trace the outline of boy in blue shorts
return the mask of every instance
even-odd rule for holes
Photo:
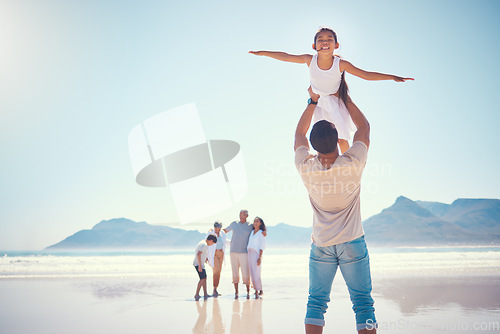
[[[204,265],[208,258],[208,247],[216,243],[218,239],[213,235],[209,235],[206,240],[203,240],[199,242],[195,250],[195,256],[193,264],[199,276],[200,280],[199,280],[194,298],[199,301],[200,297],[199,292],[202,286],[203,287],[204,295],[205,299],[209,297],[207,293],[206,272]]]

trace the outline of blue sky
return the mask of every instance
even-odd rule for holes
[[[372,143],[363,181],[362,214],[365,219],[392,204],[397,196],[404,195],[412,199],[450,203],[457,198],[499,198],[499,103],[495,92],[499,75],[500,4],[496,1],[257,1],[239,4],[233,1],[52,1],[0,0],[0,154],[1,158],[0,249],[42,249],[81,229],[90,228],[101,220],[119,217],[179,227],[170,191],[136,185],[129,158],[127,138],[132,127],[160,112],[195,101],[207,138],[234,140],[241,145],[250,187],[247,196],[232,208],[185,227],[204,230],[217,218],[227,224],[237,218],[240,207],[249,209],[251,218],[259,214],[270,226],[281,222],[302,226],[311,225],[311,211],[306,194],[293,167],[293,133],[307,100],[308,75],[307,66],[280,62],[248,54],[248,50],[279,50],[294,53],[310,53],[315,30],[321,25],[331,26],[338,33],[341,56],[363,69],[415,77],[415,82],[370,82],[347,76],[352,97],[372,124]]]

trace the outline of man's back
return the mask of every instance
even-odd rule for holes
[[[333,165],[328,170],[322,165],[317,156],[311,155],[307,147],[302,146],[297,149],[295,155],[295,163],[301,177],[308,192],[313,210],[313,240],[316,245],[323,247],[342,243],[356,239],[364,234],[361,222],[360,209],[360,184],[362,173],[366,163],[367,155],[367,147],[363,142],[358,141],[343,155],[338,157]]]

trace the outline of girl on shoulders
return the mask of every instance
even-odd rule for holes
[[[321,27],[315,35],[314,42],[311,47],[316,51],[315,55],[307,54],[297,55],[289,54],[284,52],[268,51],[250,51],[249,53],[260,56],[267,56],[282,61],[297,63],[304,63],[308,65],[310,72],[310,84],[314,93],[320,95],[314,114],[314,123],[320,120],[325,119],[335,124],[339,135],[339,145],[343,154],[349,147],[349,141],[356,129],[346,108],[348,96],[348,87],[345,80],[344,73],[346,72],[366,80],[393,80],[397,82],[402,82],[415,79],[396,76],[395,75],[366,71],[356,67],[349,62],[334,54],[334,51],[339,48],[339,45],[336,33],[331,28]],[[310,103],[316,103],[310,100]]]

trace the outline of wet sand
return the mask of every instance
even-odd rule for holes
[[[246,299],[245,287],[240,284],[240,296],[235,301],[230,267],[227,263],[223,268],[219,290],[221,296],[196,302],[193,297],[198,278],[191,265],[192,255],[128,257],[34,257],[18,259],[4,259],[0,281],[0,334],[51,333],[176,333],[253,333],[303,333],[308,290],[307,250],[298,250],[291,253],[276,251],[266,253],[263,264],[264,297]],[[445,333],[500,333],[500,283],[499,252],[477,253],[448,252],[444,253],[390,253],[373,251],[372,257],[373,294],[380,333],[440,334]],[[339,271],[333,285],[329,308],[325,316],[326,324],[325,333],[355,333],[354,313],[344,281]],[[16,278],[6,278],[11,272]],[[212,277],[209,269],[209,285]],[[463,258],[468,260],[464,266]]]
[[[273,289],[273,284],[268,284],[263,298],[256,299],[253,295],[249,300],[244,293],[235,301],[231,285],[221,288],[222,296],[196,302],[192,297],[192,289],[159,279],[129,279],[56,279],[6,280],[0,281],[0,329],[3,334],[24,333],[255,333],[303,333],[303,324],[307,295],[305,289],[284,286],[280,289]],[[376,284],[374,291],[378,321],[384,332],[397,333],[434,333],[453,332],[453,328],[472,329],[474,325],[479,328],[489,325],[489,330],[471,332],[498,333],[500,329],[496,327],[500,318],[500,276],[478,276],[462,278],[441,277],[385,280]],[[354,333],[354,318],[349,298],[341,277],[337,277],[332,294],[332,301],[326,316],[327,329],[332,332],[343,333]]]

